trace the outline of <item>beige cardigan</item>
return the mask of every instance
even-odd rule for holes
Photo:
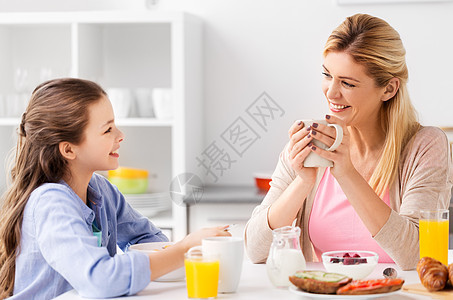
[[[439,208],[448,209],[450,200],[453,172],[451,156],[448,141],[445,134],[437,127],[422,127],[411,140],[403,151],[397,178],[390,188],[390,206],[392,210],[390,217],[382,228],[374,237],[376,241],[387,253],[402,270],[414,269],[419,259],[419,246],[418,223],[420,209],[430,209]],[[255,208],[245,228],[245,240],[248,257],[255,263],[264,263],[267,258],[272,238],[272,231],[269,226],[267,216],[269,208],[279,197],[295,178],[297,174],[291,168],[285,147],[280,156],[278,164],[272,176],[271,188],[260,205]],[[315,185],[307,197],[294,223],[301,228],[301,247],[307,261],[318,261],[308,233],[308,222],[315,194],[325,168],[319,168]]]

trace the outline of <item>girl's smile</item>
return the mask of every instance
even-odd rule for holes
[[[109,155],[115,157],[115,158],[119,158],[119,153],[117,152],[118,150],[117,148],[117,150],[110,152]]]

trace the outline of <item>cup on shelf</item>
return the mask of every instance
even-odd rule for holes
[[[124,88],[110,88],[106,91],[107,93],[113,108],[114,112],[115,118],[126,118],[130,116],[131,109],[132,105],[132,93],[130,89]]]
[[[6,98],[4,95],[0,94],[0,117],[7,117]]]
[[[172,90],[167,88],[154,88],[152,92],[152,96],[154,112],[157,119],[171,119],[173,116],[173,99]]]
[[[27,91],[29,89],[30,81],[30,73],[28,69],[29,68],[17,67],[14,71],[14,87],[15,91],[19,93]]]
[[[153,109],[152,94],[152,90],[148,88],[138,88],[134,90],[134,92],[137,108],[138,116],[141,117],[146,118],[153,117],[154,115]]]

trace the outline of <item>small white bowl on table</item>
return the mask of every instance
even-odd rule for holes
[[[149,243],[144,243],[131,245],[127,251],[134,251],[141,252],[146,254],[155,253],[156,251],[160,251],[174,244],[173,242],[153,242]],[[180,281],[185,279],[185,270],[183,266],[158,278],[154,281],[166,282],[167,281],[171,282],[172,281]]]
[[[334,273],[342,274],[347,276],[355,280],[364,279],[373,272],[378,263],[379,258],[377,253],[371,251],[353,250],[342,250],[338,251],[334,251],[324,252],[322,255],[322,261],[325,268],[327,272]],[[343,255],[347,252],[351,257],[349,258],[344,258]],[[344,261],[345,259],[351,259],[345,265]],[[357,254],[361,257],[352,257]],[[335,259],[340,260],[337,263]],[[356,259],[356,262],[353,260]]]

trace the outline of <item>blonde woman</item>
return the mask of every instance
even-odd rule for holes
[[[405,50],[398,33],[387,23],[381,19],[364,14],[356,14],[346,19],[329,37],[324,49],[323,78],[322,89],[330,111],[325,117],[327,122],[339,124],[344,128],[344,137],[340,146],[333,152],[322,150],[312,144],[314,138],[331,146],[335,138],[335,129],[316,123],[307,128],[301,121],[295,123],[289,130],[290,141],[282,152],[272,178],[271,188],[262,203],[254,211],[246,227],[246,244],[249,257],[255,262],[263,262],[267,257],[271,241],[273,229],[295,223],[302,228],[301,243],[305,258],[309,261],[318,261],[322,252],[343,249],[373,250],[379,254],[380,262],[394,262],[404,270],[415,268],[419,258],[418,223],[420,209],[435,208],[448,208],[452,183],[452,167],[447,138],[440,129],[433,127],[424,127],[419,124],[407,91],[408,70],[405,61]],[[334,162],[332,168],[305,168],[302,163],[311,151]]]

